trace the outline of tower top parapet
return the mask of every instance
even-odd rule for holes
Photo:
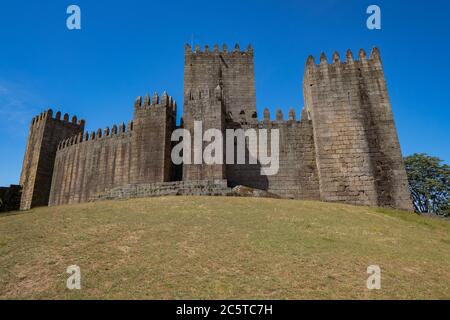
[[[56,112],[55,116],[53,117],[53,109],[49,109],[45,111],[34,117],[33,118],[30,125],[34,126],[44,121],[51,120],[51,121],[60,122],[63,124],[67,124],[80,126],[84,126],[85,122],[83,119],[79,120],[78,119],[75,115],[70,119],[69,115],[67,113],[63,115],[62,120],[61,118],[61,113],[60,111]]]
[[[221,48],[220,49],[218,44],[214,44],[212,48],[208,45],[204,45],[204,49],[203,51],[199,45],[195,45],[194,49],[188,44],[185,45],[185,54],[192,54],[190,55],[197,54],[209,55],[220,54],[242,54],[249,55],[247,54],[253,55],[254,51],[252,46],[250,43],[245,50],[241,50],[239,44],[236,43],[233,49],[229,49],[226,44],[223,44]]]
[[[160,107],[166,107],[172,109],[172,111],[176,112],[176,107],[177,105],[175,100],[164,91],[161,96],[155,91],[152,96],[148,93],[143,98],[140,96],[137,97],[134,103],[134,107],[135,111],[143,110],[147,110],[151,108]]]
[[[374,47],[371,52],[371,53],[368,59],[364,49],[359,50],[358,58],[355,59],[353,54],[350,49],[346,51],[345,61],[341,61],[339,53],[335,51],[330,62],[328,62],[326,55],[322,52],[320,56],[320,60],[319,64],[316,64],[314,56],[310,55],[306,61],[306,65],[307,69],[312,69],[330,65],[334,66],[344,64],[351,65],[357,63],[367,63],[375,68],[381,68],[382,64],[380,52],[378,48]]]

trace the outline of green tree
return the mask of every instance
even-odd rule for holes
[[[422,153],[417,155],[417,153],[404,158],[405,165],[409,182],[409,186],[412,196],[415,209],[417,213],[432,213],[447,216],[450,214],[450,166],[443,164],[441,159]]]

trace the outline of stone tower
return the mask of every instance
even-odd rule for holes
[[[250,46],[242,52],[237,44],[233,51],[228,51],[225,44],[220,51],[218,45],[214,45],[212,52],[207,45],[203,52],[198,45],[193,53],[191,46],[185,45],[185,52],[184,83],[184,106],[192,94],[195,95],[200,91],[205,90],[214,90],[219,84],[223,92],[223,102],[227,116],[233,119],[240,119],[244,113],[246,117],[252,117],[256,118],[256,102],[254,80],[254,75],[253,48]]]
[[[165,92],[160,96],[155,92],[151,98],[148,94],[144,99],[143,103],[139,96],[135,103],[134,112],[131,159],[131,170],[130,183],[160,182],[171,181],[173,172],[173,164],[171,160],[171,147],[172,149],[171,135],[176,126],[176,102]]]
[[[375,206],[387,206],[411,210],[411,204],[406,173],[394,122],[379,51],[375,47],[368,60],[363,49],[359,53],[359,59],[355,60],[351,52],[347,52],[345,62],[341,62],[339,55],[335,52],[330,64],[323,53],[320,58],[320,64],[316,65],[312,56],[308,58],[305,71],[303,87],[306,109],[312,120],[314,138],[316,149],[316,162],[318,170],[320,195],[321,199],[327,201],[337,201]]]
[[[61,120],[61,114],[59,111],[54,119],[52,110],[48,110],[33,119],[30,127],[26,150],[21,174],[20,183],[23,189],[20,207],[21,210],[27,210],[36,206],[43,206],[48,205],[53,172],[56,152],[60,141],[83,132],[85,121],[81,120],[77,122],[75,115],[70,123],[67,113]]]
[[[192,149],[191,156],[191,164],[183,164],[183,181],[214,180],[222,180],[226,179],[226,169],[225,164],[209,164],[205,162],[202,156],[208,142],[198,141],[202,138],[201,134],[209,129],[218,130],[223,136],[226,128],[226,115],[221,86],[217,84],[217,87],[213,89],[196,90],[195,93],[190,92],[188,98],[185,102],[185,110],[183,114],[184,128],[190,132]],[[225,146],[223,143],[222,155],[225,155]]]
[[[194,121],[202,121],[203,131],[213,128],[225,132],[226,127],[243,119],[256,119],[256,102],[254,80],[254,73],[253,50],[251,46],[242,52],[238,45],[230,52],[224,44],[221,51],[216,43],[212,51],[206,45],[203,52],[198,45],[193,52],[189,45],[185,45],[184,90],[184,103],[183,112],[184,128],[190,131],[192,138],[192,144],[194,148]],[[226,179],[226,164],[218,165],[192,164],[183,166],[183,180],[193,180]],[[192,154],[192,162],[194,162],[194,154]],[[198,149],[197,154],[202,151]]]

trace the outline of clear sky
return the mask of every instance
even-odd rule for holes
[[[361,47],[369,51],[374,45],[380,48],[395,118],[404,155],[420,152],[425,152],[450,162],[449,134],[450,108],[450,0],[409,1],[322,0],[234,1],[139,1],[135,0],[119,1],[56,0],[52,1],[0,1],[0,151],[0,185],[18,184],[29,125],[33,116],[50,107],[86,119],[88,131],[131,119],[133,102],[138,95],[165,90],[178,101],[182,102],[183,84],[184,44],[192,41],[200,46],[227,43],[229,48],[238,42],[243,49],[251,42],[255,50],[255,71],[258,114],[261,118],[264,107],[270,107],[273,117],[276,107],[282,108],[286,118],[290,106],[295,107],[298,116],[303,105],[302,82],[305,61],[310,53],[317,59],[323,50],[329,58],[335,49],[343,54],[349,47],[356,54]],[[373,31],[366,28],[366,9],[372,3],[381,7],[382,29]],[[81,30],[69,31],[66,26],[66,9],[71,3],[81,7]]]

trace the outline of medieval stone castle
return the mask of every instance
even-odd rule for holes
[[[34,118],[31,123],[20,182],[23,189],[20,207],[24,210],[38,206],[70,204],[89,201],[103,197],[108,198],[121,197],[131,192],[143,195],[166,194],[200,193],[220,194],[220,190],[240,185],[268,191],[283,197],[299,199],[310,199],[376,206],[386,206],[408,210],[412,208],[407,179],[388,94],[379,50],[374,48],[368,58],[362,49],[356,59],[349,50],[342,61],[338,53],[334,53],[330,62],[322,53],[318,65],[312,56],[307,59],[303,83],[305,102],[300,121],[292,108],[286,120],[278,109],[275,119],[271,119],[268,108],[264,110],[263,120],[258,120],[255,95],[253,49],[241,50],[238,45],[230,52],[225,45],[221,49],[216,45],[211,49],[206,45],[203,52],[198,45],[193,49],[186,44],[185,53],[183,116],[180,125],[176,124],[176,103],[168,94],[138,97],[134,104],[133,121],[90,133],[84,131],[85,121],[49,110]],[[176,165],[171,161],[172,131],[179,127],[192,131],[194,121],[202,121],[204,129],[215,128],[221,131],[231,128],[279,130],[280,138],[279,171],[275,176],[261,176],[259,164],[188,164]]]

